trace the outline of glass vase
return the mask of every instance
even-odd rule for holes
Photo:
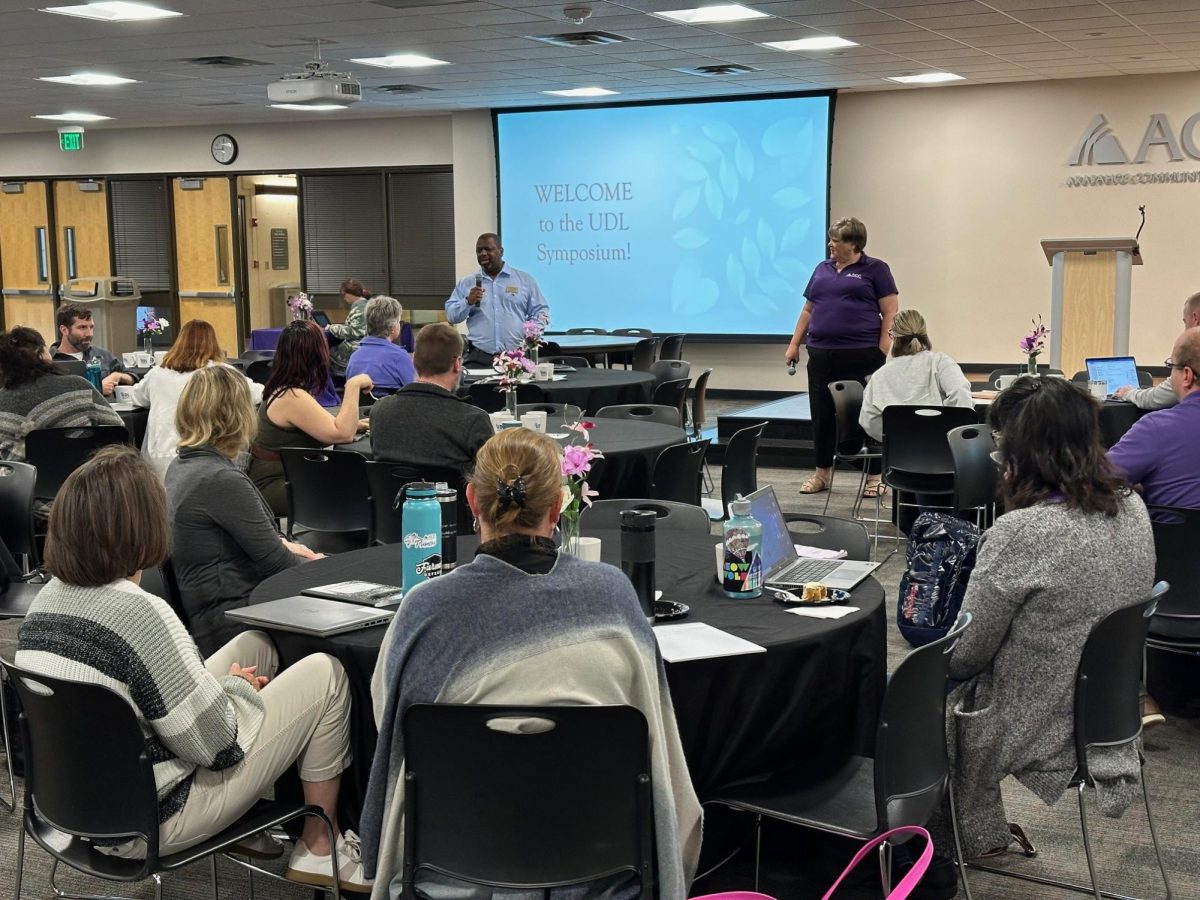
[[[1037,368],[1037,356],[1029,356],[1027,360],[1026,373],[1031,376],[1036,377],[1038,373]]]
[[[152,335],[148,332],[143,333],[143,351],[146,353],[153,354]]]
[[[578,556],[579,522],[578,516],[564,513],[559,517],[560,543],[560,552],[575,556]]]
[[[517,410],[517,393],[515,385],[506,392],[506,408],[508,413],[515,419],[519,418]]]
[[[535,367],[538,366],[540,354],[540,346],[533,346],[528,353],[528,357]]]

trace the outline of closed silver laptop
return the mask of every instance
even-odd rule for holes
[[[394,609],[384,609],[307,596],[294,596],[225,611],[226,616],[234,620],[270,630],[279,630],[321,637],[327,637],[388,623],[394,614]]]

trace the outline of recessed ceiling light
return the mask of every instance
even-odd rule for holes
[[[397,54],[389,56],[370,58],[355,58],[348,61],[365,65],[386,68],[417,68],[451,64],[446,61],[436,59],[418,54]]]
[[[270,104],[270,108],[301,111],[326,111],[341,110],[349,107],[339,104],[293,104],[284,103],[280,104]]]
[[[963,80],[963,76],[948,72],[930,72],[921,74],[890,77],[887,80],[903,84],[935,84]]]
[[[111,119],[113,117],[88,113],[74,112],[57,114],[47,114],[35,115],[30,118],[54,121],[77,122],[93,122]]]
[[[804,51],[830,50],[834,49],[860,46],[856,43],[836,36],[821,36],[801,39],[764,43],[762,46],[789,52]]]
[[[737,4],[722,4],[703,7],[649,13],[653,16],[685,24],[700,24],[723,23],[773,17],[768,14]]]
[[[565,97],[594,97],[614,95],[619,92],[598,87],[583,87],[563,90],[552,90],[542,91],[542,94]]]
[[[95,73],[78,73],[73,75],[52,76],[40,77],[36,80],[41,81],[84,86],[102,86],[138,83],[136,80],[118,76]]]
[[[82,5],[44,8],[39,11],[114,22],[139,21],[183,16],[183,13],[159,8],[140,3],[124,2],[124,0],[104,0],[104,2],[95,2]]]

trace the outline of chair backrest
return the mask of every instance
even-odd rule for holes
[[[652,492],[655,499],[666,500],[700,506],[701,471],[710,440],[702,440],[673,445],[661,451],[654,465]]]
[[[147,868],[158,858],[158,808],[152,762],[145,753],[145,739],[130,703],[108,688],[35,674],[6,661],[0,660],[21,702],[20,728],[25,750],[26,817],[33,816],[68,834],[111,838],[142,837],[148,844]]]
[[[366,474],[370,492],[373,542],[377,544],[395,544],[403,541],[401,504],[396,504],[397,496],[403,486],[416,481],[443,482],[457,491],[457,530],[459,534],[471,533],[472,516],[466,501],[464,478],[458,470],[447,467],[423,466],[419,467],[404,463],[367,461]]]
[[[173,611],[184,625],[190,629],[190,622],[186,609],[183,604],[177,578],[171,561],[168,556],[159,567],[143,569],[139,584],[142,589],[166,601]]]
[[[706,408],[706,397],[708,382],[713,369],[707,367],[697,378],[693,387],[691,410],[691,432],[694,437],[698,438],[702,432],[707,419]]]
[[[1000,470],[990,455],[995,447],[989,428],[982,425],[967,425],[951,429],[946,435],[953,463],[955,494],[954,508],[961,510],[988,506],[995,501]]]
[[[268,381],[273,363],[273,359],[268,358],[266,359],[258,359],[248,362],[244,367],[244,374],[252,381],[259,384],[265,385]]]
[[[92,454],[101,447],[113,444],[131,444],[131,436],[125,425],[107,425],[69,428],[35,429],[26,436],[25,451],[26,461],[37,468],[35,496],[40,499],[53,499],[66,478]]]
[[[927,406],[891,405],[883,409],[883,465],[885,473],[890,469],[910,473],[951,476],[955,470],[946,435],[953,428],[976,423],[976,412],[970,408]]]
[[[241,358],[243,365],[246,366],[254,361],[261,360],[273,360],[276,350],[249,349],[242,353]]]
[[[641,712],[630,706],[551,706],[545,707],[415,704],[406,709],[402,724],[405,762],[404,898],[416,897],[414,883],[425,868],[480,884],[544,889],[632,873],[642,878],[641,897],[652,897],[654,843],[648,729]]]
[[[1089,380],[1089,373],[1085,370],[1079,370],[1071,378],[1072,383],[1087,383]]]
[[[585,327],[567,329],[566,334],[591,335],[605,335],[610,334],[608,330],[601,328]]]
[[[603,407],[596,411],[593,418],[606,418],[650,421],[680,427],[681,423],[678,409],[672,406],[644,404],[617,404]]]
[[[870,559],[870,535],[865,525],[856,521],[829,516],[805,513],[789,513],[784,516],[789,531],[795,543],[822,549],[837,550],[846,550],[848,559],[866,561]]]
[[[37,475],[37,468],[31,464],[15,461],[0,461],[0,538],[11,553],[29,555],[32,568],[38,566],[38,554],[33,515],[33,505]]]
[[[1163,618],[1200,617],[1200,558],[1195,554],[1200,545],[1200,510],[1151,505],[1148,509],[1151,518],[1156,554],[1155,581],[1166,581],[1171,587],[1170,593],[1159,602],[1156,615]]]
[[[677,359],[660,359],[651,365],[650,372],[654,376],[656,385],[669,381],[690,378],[690,363]]]
[[[587,358],[580,356],[556,355],[550,356],[539,356],[539,362],[549,362],[556,365],[569,366],[576,368],[591,368],[591,362]]]
[[[1093,628],[1084,646],[1076,676],[1074,706],[1077,765],[1081,776],[1088,777],[1087,749],[1092,746],[1125,744],[1137,738],[1142,728],[1140,693],[1143,668],[1143,652],[1151,618],[1160,599],[1169,589],[1167,582],[1158,582],[1147,598],[1136,604],[1110,613]]]
[[[615,336],[625,336],[650,337],[654,334],[650,329],[642,328],[623,328],[612,330],[611,334]]]
[[[1152,373],[1147,370],[1140,369],[1136,369],[1136,373],[1138,378],[1138,383],[1139,387],[1150,387],[1154,385],[1154,379]]]
[[[678,334],[663,338],[659,350],[659,360],[681,360],[683,344],[686,336],[682,334]]]
[[[721,485],[722,505],[723,515],[727,514],[729,505],[739,494],[747,496],[758,488],[757,479],[757,450],[762,433],[768,423],[764,422],[743,428],[733,434],[726,445],[722,466]]]
[[[970,625],[971,613],[962,613],[952,629],[943,637],[909,653],[888,680],[876,735],[874,761],[876,811],[880,822],[888,829],[901,825],[922,825],[940,808],[949,770],[945,738],[945,706],[947,679],[951,655],[963,631]]]
[[[581,407],[568,403],[538,402],[540,403],[526,403],[517,405],[517,414],[521,415],[528,412],[543,411],[547,413],[550,424],[555,424],[555,417],[564,417],[569,420],[577,420],[582,417],[583,411]],[[558,430],[551,427],[549,430]]]
[[[654,361],[658,342],[656,338],[646,337],[633,346],[631,369],[645,372],[649,372]]]
[[[685,415],[687,392],[691,381],[685,377],[679,379],[662,382],[655,387],[652,399],[652,404],[673,407],[679,412],[679,420],[682,425]]]
[[[699,506],[663,500],[641,499],[594,500],[590,507],[585,507],[580,516],[580,530],[620,529],[620,512],[627,509],[652,510],[656,515],[656,531],[679,531],[710,534],[710,521],[707,511]]]
[[[860,382],[853,380],[844,380],[831,382],[828,386],[834,406],[837,446],[856,436],[865,437],[859,422],[863,399],[864,388]]]
[[[289,531],[295,524],[319,531],[351,531],[371,528],[370,490],[366,475],[366,458],[356,451],[301,448],[282,448],[280,452],[289,504]]]

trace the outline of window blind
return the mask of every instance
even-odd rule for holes
[[[166,201],[165,183],[160,180],[109,180],[113,225],[113,248],[116,275],[135,278],[143,292],[171,290],[171,260],[170,245],[171,233]]]
[[[371,292],[382,293],[386,287],[387,244],[383,173],[304,175],[300,178],[304,247],[304,283],[307,293],[338,294],[343,280],[349,277],[358,277]]]
[[[451,171],[389,172],[388,193],[390,292],[394,296],[432,295],[445,298],[455,285],[453,176]]]

